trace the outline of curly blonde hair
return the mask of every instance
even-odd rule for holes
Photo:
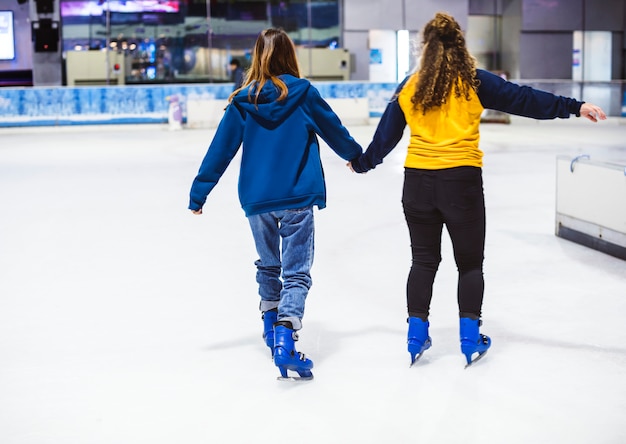
[[[479,82],[476,76],[476,60],[468,52],[464,36],[458,23],[453,17],[445,13],[437,13],[434,18],[425,25],[423,32],[422,53],[416,88],[411,100],[415,109],[421,109],[424,114],[433,108],[441,106],[446,103],[454,88],[455,97],[464,96],[466,100],[470,99],[470,90],[477,90]]]

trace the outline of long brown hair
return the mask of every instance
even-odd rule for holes
[[[249,99],[254,92],[255,98],[253,102],[257,103],[259,93],[267,81],[271,81],[280,91],[278,101],[282,100],[288,95],[288,88],[278,76],[282,74],[290,74],[299,78],[300,72],[294,43],[284,30],[276,28],[268,28],[261,32],[256,41],[253,53],[251,65],[246,74],[242,87],[231,94],[229,101],[243,88],[252,85],[248,93]]]
[[[463,96],[468,100],[470,99],[469,91],[478,89],[479,82],[476,76],[476,61],[468,52],[464,36],[459,25],[453,17],[444,13],[437,13],[433,19],[426,24],[423,31],[423,49],[416,88],[411,100],[415,109],[419,108],[425,113],[432,108],[445,104],[454,87],[455,98]]]

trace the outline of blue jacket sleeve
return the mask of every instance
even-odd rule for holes
[[[202,208],[208,195],[217,183],[236,154],[242,142],[244,125],[243,111],[241,111],[232,103],[227,107],[224,115],[217,128],[216,133],[202,162],[197,175],[192,184],[190,195],[189,210],[197,210]]]
[[[349,161],[361,155],[363,151],[361,146],[357,143],[342,124],[339,118],[324,99],[321,96],[316,88],[311,85],[307,92],[306,105],[311,116],[316,133],[329,145],[329,147],[345,160]]]
[[[379,164],[383,162],[383,160],[396,146],[401,139],[406,125],[406,120],[397,98],[407,79],[405,79],[398,87],[393,97],[387,106],[378,125],[372,140],[365,153],[351,162],[353,170],[358,173],[364,173],[374,168]]]
[[[580,108],[583,103],[574,99],[556,95],[527,86],[521,86],[505,80],[498,76],[485,70],[477,69],[477,78],[481,81],[478,90],[478,96],[484,108],[505,112],[511,114],[538,119],[569,118],[571,114],[580,115]]]

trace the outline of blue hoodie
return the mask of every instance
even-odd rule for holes
[[[317,205],[320,210],[326,206],[326,190],[317,134],[344,160],[350,161],[362,155],[362,148],[350,135],[337,116],[308,80],[288,75],[280,75],[289,91],[285,99],[278,101],[279,91],[271,81],[265,84],[258,98],[258,105],[254,105],[254,95],[248,99],[249,86],[238,93],[227,107],[191,188],[189,209],[197,210],[203,207],[207,197],[218,181],[241,146],[243,145],[238,188],[240,201],[246,216],[274,211]]]

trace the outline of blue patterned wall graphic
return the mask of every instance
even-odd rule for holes
[[[169,104],[167,98],[177,94],[183,104],[187,99],[226,100],[232,91],[232,84],[217,84],[134,86],[62,87],[0,88],[0,127],[96,124],[145,123],[167,123]],[[395,92],[396,84],[390,83],[346,82],[337,83],[329,82],[313,82],[323,98],[368,98],[371,117],[381,116],[387,102]]]

